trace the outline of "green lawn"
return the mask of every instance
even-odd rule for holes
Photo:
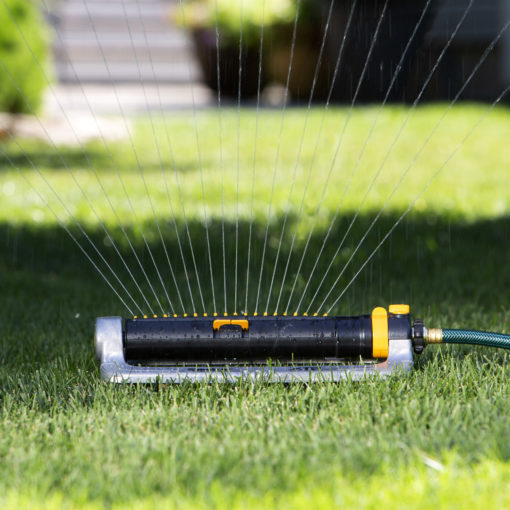
[[[447,508],[456,507],[502,508],[510,505],[510,373],[507,353],[472,347],[429,347],[412,374],[361,383],[274,386],[242,384],[237,386],[113,387],[100,381],[93,355],[92,336],[95,316],[129,314],[20,174],[0,154],[0,507],[112,507],[240,508],[330,508],[334,505],[361,508]],[[149,119],[135,121],[134,143],[175,275],[178,294],[130,143],[111,145],[112,154],[130,200],[125,195],[111,159],[99,141],[87,145],[87,154],[117,214],[113,213],[82,151],[76,147],[59,148],[156,313],[171,310],[140,232],[144,234],[176,313],[223,312],[225,294],[229,311],[290,312],[306,310],[334,253],[362,203],[361,211],[309,311],[315,311],[447,106],[433,105],[418,108],[364,202],[364,196],[408,110],[403,107],[386,107],[369,141],[308,287],[306,282],[378,110],[358,107],[353,113],[317,219],[315,215],[347,109],[333,109],[326,118],[302,212],[300,207],[322,117],[322,110],[312,110],[298,166],[295,162],[305,119],[304,110],[289,110],[283,128],[260,297],[257,292],[280,121],[279,111],[263,111],[260,116],[255,175],[251,263],[246,307],[246,272],[251,213],[255,112],[242,112],[238,164],[236,111],[224,111],[221,167],[217,112],[198,112],[198,128],[202,175],[198,163],[194,123],[191,114],[172,114],[167,120],[176,172],[161,119],[155,125],[165,171],[164,180]],[[463,327],[509,331],[510,274],[504,263],[510,248],[510,189],[507,185],[510,156],[510,110],[496,107],[439,175],[334,308],[331,313],[365,313],[377,305],[406,301],[430,326]],[[321,310],[332,304],[377,245],[486,110],[486,105],[461,105],[451,111],[409,171]],[[148,307],[115,252],[103,228],[53,148],[37,141],[18,141],[106,257],[144,313]],[[92,256],[94,251],[14,143],[0,145]],[[119,217],[155,290],[153,295],[119,226]],[[211,243],[213,287],[211,281],[204,225],[204,200]],[[226,237],[226,290],[223,284],[222,227]],[[283,276],[295,231],[296,237],[285,282]],[[309,243],[300,273],[295,276],[310,232]],[[197,264],[194,270],[184,214]],[[238,226],[238,265],[236,290],[236,222]],[[278,260],[279,237],[288,217]],[[177,247],[181,240],[187,273]],[[295,187],[288,200],[295,168]],[[269,295],[274,266],[276,279]]]

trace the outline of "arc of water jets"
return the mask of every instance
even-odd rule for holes
[[[431,79],[465,19],[475,0],[470,1],[421,88],[420,91],[369,186],[305,312],[309,313],[375,182],[379,176]],[[470,74],[402,175],[315,312],[317,313],[326,306],[326,303],[373,227],[426,146],[449,112],[509,26],[510,20],[489,45]],[[275,186],[296,41],[301,2],[298,0],[279,128],[254,312],[258,313]],[[185,307],[174,270],[130,129],[86,0],[82,0],[112,84],[119,109],[143,183],[181,307],[185,313]],[[296,288],[307,250],[325,194],[326,186],[336,164],[347,126],[368,66],[389,1],[386,0],[377,25],[347,118],[337,142],[323,192],[319,200],[312,226],[307,238],[284,312],[288,311]],[[321,63],[324,47],[335,0],[331,0],[315,70],[302,135],[299,143],[284,220],[277,250],[264,313],[268,313],[278,262],[287,223],[288,214],[310,110]],[[298,214],[275,309],[278,311],[295,244],[297,232],[324,124],[325,117],[329,108],[332,90],[340,67],[342,54],[357,0],[353,0],[351,10],[342,40]],[[164,308],[89,156],[52,87],[43,69],[30,47],[5,1],[1,0],[16,25],[36,64],[39,68],[59,106],[67,120],[92,171],[127,240],[156,301],[163,314]],[[240,9],[238,91],[237,92],[236,238],[235,239],[234,313],[238,310],[240,142],[241,140],[241,80],[243,74],[242,50],[243,51],[242,0]],[[326,311],[331,312],[378,250],[412,208],[431,183],[460,149],[487,115],[508,93],[510,86],[490,106],[481,118],[433,175],[423,189],[390,229]],[[161,149],[159,145],[153,117],[149,105],[124,1],[122,4],[159,159],[190,297],[195,316],[196,310],[182,246],[167,182]],[[252,168],[251,213],[250,213],[245,295],[245,314],[248,306],[264,29],[264,5],[260,35],[255,137]],[[221,123],[220,35],[216,0],[216,55],[219,144],[220,143],[220,170],[222,175],[222,258],[223,258],[224,309],[227,314],[227,285],[226,286],[225,220],[223,175],[222,122]],[[70,58],[70,63],[123,189],[128,203],[173,314],[175,311],[167,288],[109,147]],[[207,240],[207,258],[209,263],[210,283],[215,316],[217,311],[199,132],[190,64],[188,64],[195,137],[202,190],[204,226]],[[23,153],[29,163],[43,180],[138,311],[144,313],[117,273],[114,270],[50,183],[14,138],[13,141]],[[151,313],[155,311],[87,195],[75,177],[58,148],[26,99],[25,102],[37,119],[54,149],[101,225]],[[390,84],[344,190],[344,197],[359,166],[380,116],[403,65],[406,55],[432,1],[428,0],[396,68]],[[131,314],[133,310],[48,202],[2,148],[1,154],[33,189]],[[206,308],[184,206],[184,202],[158,84],[157,89],[161,116],[165,127],[169,152],[172,161],[201,302],[205,314]],[[302,305],[343,202],[342,199],[328,228],[296,309],[296,315]],[[137,5],[153,75],[156,75],[142,15]],[[186,27],[183,0],[179,0],[183,24]],[[7,76],[9,73],[3,62],[0,64]],[[23,94],[13,79],[11,80],[23,98]]]

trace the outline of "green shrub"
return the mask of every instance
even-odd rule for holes
[[[0,111],[12,113],[30,112],[21,95],[22,93],[35,110],[40,106],[46,82],[34,59],[34,55],[43,67],[47,66],[48,50],[48,41],[44,21],[36,3],[31,0],[1,0],[0,5]],[[19,33],[21,29],[23,36]],[[30,50],[26,47],[28,43]]]
[[[218,26],[222,35],[222,44],[238,44],[240,29],[242,23],[244,44],[257,46],[260,35],[260,27],[263,21],[266,28],[274,25],[292,23],[295,16],[296,5],[294,0],[245,0],[241,2],[237,0],[192,0],[185,4],[185,22],[182,21],[181,13],[178,8],[175,18],[180,24],[185,24],[190,28],[216,28],[216,15],[218,20]]]

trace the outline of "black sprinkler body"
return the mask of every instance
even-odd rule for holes
[[[193,362],[216,361],[234,361],[241,362],[264,361],[271,359],[285,362],[311,360],[372,358],[372,338],[371,317],[367,315],[355,317],[245,317],[241,319],[232,318],[216,320],[205,318],[168,318],[130,319],[125,321],[125,353],[128,360],[180,361]],[[410,332],[410,323],[408,319],[400,318],[403,323],[401,328]]]
[[[348,377],[359,378],[376,373],[384,376],[397,370],[408,370],[412,365],[412,326],[408,305],[392,305],[388,310],[377,308],[370,314],[355,316],[270,316],[182,317],[149,317],[126,319],[115,317],[97,319],[96,328],[96,353],[101,362],[102,378],[117,382],[145,382],[160,379],[172,382],[187,380],[202,380],[212,377],[231,381],[240,378],[266,377],[282,381],[321,379],[339,380]]]

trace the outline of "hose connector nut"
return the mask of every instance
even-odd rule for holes
[[[425,346],[424,333],[425,330],[423,322],[421,319],[415,319],[413,326],[413,346],[415,354],[421,354],[423,351]]]

